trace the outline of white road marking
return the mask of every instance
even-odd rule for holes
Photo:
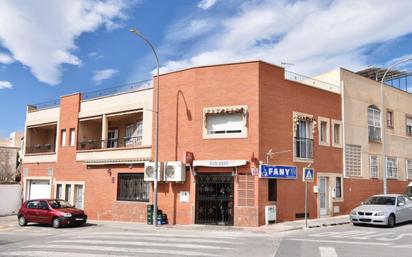
[[[346,244],[365,245],[370,245],[385,246],[389,246],[393,244],[387,243],[371,242],[367,242],[361,241],[363,242],[355,241],[350,241],[332,240],[327,240],[309,239],[291,238],[289,238],[285,240],[289,240],[298,241],[314,242],[333,243],[342,244]]]
[[[375,240],[384,241],[394,241],[399,240],[405,237],[412,237],[412,234],[410,233],[404,233],[406,234],[402,234],[397,236],[393,238],[378,238]]]
[[[159,241],[159,237],[157,235],[143,236],[132,236],[134,237],[126,236],[117,236],[97,235],[88,235],[84,236],[74,236],[71,238],[82,239],[110,239],[137,240],[154,240]],[[163,242],[173,242],[194,243],[207,243],[228,244],[242,244],[239,242],[222,240],[221,238],[220,240],[197,238],[161,238],[160,240]]]
[[[118,255],[106,254],[95,254],[79,253],[61,252],[57,252],[37,251],[15,251],[11,252],[5,252],[1,253],[1,256],[18,256],[39,257],[74,257],[72,256],[81,257],[97,257],[101,256],[108,257],[118,257]],[[122,255],[122,257],[135,257],[130,255],[126,256],[127,255]]]
[[[166,243],[159,242],[159,243],[154,242],[128,241],[116,241],[110,240],[112,241],[102,240],[53,240],[55,241],[50,241],[50,243],[79,243],[83,244],[106,245],[118,245],[141,246],[146,246],[165,247],[182,248],[186,249],[190,248],[195,249],[204,249],[225,250],[233,250],[234,248],[207,245],[193,244]]]
[[[331,247],[319,247],[320,256],[323,257],[338,257],[337,252],[336,254],[335,248]]]
[[[412,245],[395,245],[397,246],[393,246],[393,248],[412,248]]]
[[[231,239],[235,239],[238,237],[242,237],[237,235],[236,237],[230,236],[217,235],[215,234],[205,235],[199,234],[201,235],[195,234],[176,234],[166,233],[146,232],[98,232],[95,232],[91,233],[87,233],[87,235],[112,235],[133,236],[138,235],[147,236],[168,237],[172,237],[193,238],[214,238]],[[255,236],[253,235],[247,235],[250,236]],[[181,232],[184,233],[186,232]]]
[[[72,250],[74,249],[79,250],[100,251],[111,252],[138,253],[159,254],[175,255],[182,256],[193,256],[216,257],[223,257],[223,255],[211,254],[202,252],[190,251],[177,250],[167,249],[161,250],[163,249],[136,248],[114,247],[102,246],[98,246],[92,245],[88,246],[76,244],[66,244],[62,245],[56,244],[48,244],[46,245],[32,245],[21,247],[27,249],[51,249],[53,252],[57,249]],[[77,253],[72,253],[72,256],[77,256]],[[52,257],[59,256],[61,255],[55,255]]]

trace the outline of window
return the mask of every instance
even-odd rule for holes
[[[267,179],[268,181],[268,201],[277,201],[277,179]]]
[[[335,194],[336,198],[341,198],[342,196],[342,178],[340,177],[336,177],[336,179]]]
[[[412,117],[408,116],[406,118],[406,131],[407,135],[408,135],[412,136]]]
[[[335,147],[342,147],[342,129],[341,122],[336,120],[332,120],[332,130],[333,144],[331,144]]]
[[[74,186],[74,200],[73,202],[75,207],[78,208],[83,208],[83,185],[77,184],[75,185]]]
[[[144,181],[144,173],[133,173],[129,174],[121,173],[118,176],[117,200],[132,201],[140,201],[149,202],[149,182]]]
[[[67,184],[65,190],[65,200],[70,203],[72,202],[72,189],[71,184]]]
[[[295,157],[299,158],[312,159],[313,157],[313,146],[312,131],[312,127],[313,121],[309,119],[302,119],[297,121],[295,132]]]
[[[387,177],[390,178],[397,178],[397,160],[396,158],[392,158],[388,157],[386,161],[387,171]]]
[[[329,119],[320,117],[318,118],[319,124],[319,129],[318,127],[319,133],[319,144],[321,145],[328,146],[330,145],[329,126]]]
[[[75,130],[76,129],[72,128],[70,130],[70,146],[75,146]]]
[[[251,175],[247,174],[239,174],[238,179],[238,206],[247,207],[251,207],[255,206],[255,177]]]
[[[214,138],[243,137],[247,137],[247,128],[246,124],[247,114],[247,106],[238,106],[236,107],[212,108],[204,108],[204,130],[203,134],[204,138]]]
[[[386,118],[387,126],[388,128],[392,128],[394,127],[393,120],[393,111],[391,110],[387,110],[386,113]]]
[[[372,105],[368,107],[368,127],[369,141],[374,142],[380,142],[381,140],[381,133],[380,114],[380,110],[374,105]]]
[[[137,146],[142,144],[142,121],[137,122],[137,123],[126,126],[125,137],[125,145],[128,146]]]
[[[38,202],[40,201],[31,201],[27,203],[26,208],[31,209],[37,209],[40,203]]]
[[[345,148],[345,171],[346,175],[351,176],[361,176],[361,146],[359,145],[355,145],[347,144]]]
[[[66,146],[66,129],[62,129],[61,132],[61,145],[62,147]]]
[[[62,199],[62,184],[57,184],[56,187],[56,199]]]
[[[407,175],[407,179],[412,180],[412,160],[406,160],[406,167]]]
[[[377,178],[378,176],[378,160],[377,156],[370,156],[370,177],[373,178]]]

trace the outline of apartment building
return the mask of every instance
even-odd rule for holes
[[[143,180],[143,168],[145,162],[151,160],[152,122],[152,88],[141,89],[140,84],[132,84],[115,88],[83,94],[79,93],[63,96],[58,100],[36,105],[29,105],[27,109],[25,129],[25,144],[22,173],[23,196],[25,200],[39,198],[56,198],[65,199],[77,207],[85,209],[91,219],[135,220],[146,215],[146,205],[149,200],[149,189],[146,194],[135,194],[134,188],[149,188],[149,184]]]
[[[384,70],[375,69],[373,76],[364,77],[368,74],[362,71],[358,74],[343,68],[339,68],[316,77],[322,80],[342,85],[342,108],[343,112],[342,116],[344,131],[343,143],[344,147],[344,158],[345,212],[349,212],[354,207],[371,195],[383,193],[383,179],[386,163],[388,193],[404,193],[407,185],[412,178],[412,94],[390,85],[399,75],[406,83],[405,74],[397,73],[384,84],[384,109],[382,109],[380,82]],[[383,134],[386,148],[384,153],[382,141]]]
[[[160,117],[159,160],[163,162],[194,160],[186,167],[185,181],[159,183],[159,208],[168,215],[170,223],[181,224],[218,224],[242,226],[258,226],[265,223],[265,206],[276,206],[277,222],[304,218],[305,184],[302,180],[303,168],[310,166],[315,169],[315,180],[309,183],[309,206],[308,213],[310,218],[341,214],[346,196],[343,190],[341,100],[340,90],[339,86],[306,77],[286,71],[283,68],[259,61],[190,68],[161,75],[160,80]]]

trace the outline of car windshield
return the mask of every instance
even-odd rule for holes
[[[395,197],[381,196],[374,196],[376,197],[371,197],[367,199],[364,203],[366,205],[395,205],[396,199]]]
[[[54,209],[68,208],[72,208],[73,206],[67,202],[63,200],[49,200],[48,202],[50,206]]]

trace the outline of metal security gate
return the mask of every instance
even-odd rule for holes
[[[234,197],[234,181],[231,173],[209,173],[207,174],[198,174],[196,177],[196,210],[195,223],[198,224],[225,225],[233,225],[234,203],[233,199]]]

